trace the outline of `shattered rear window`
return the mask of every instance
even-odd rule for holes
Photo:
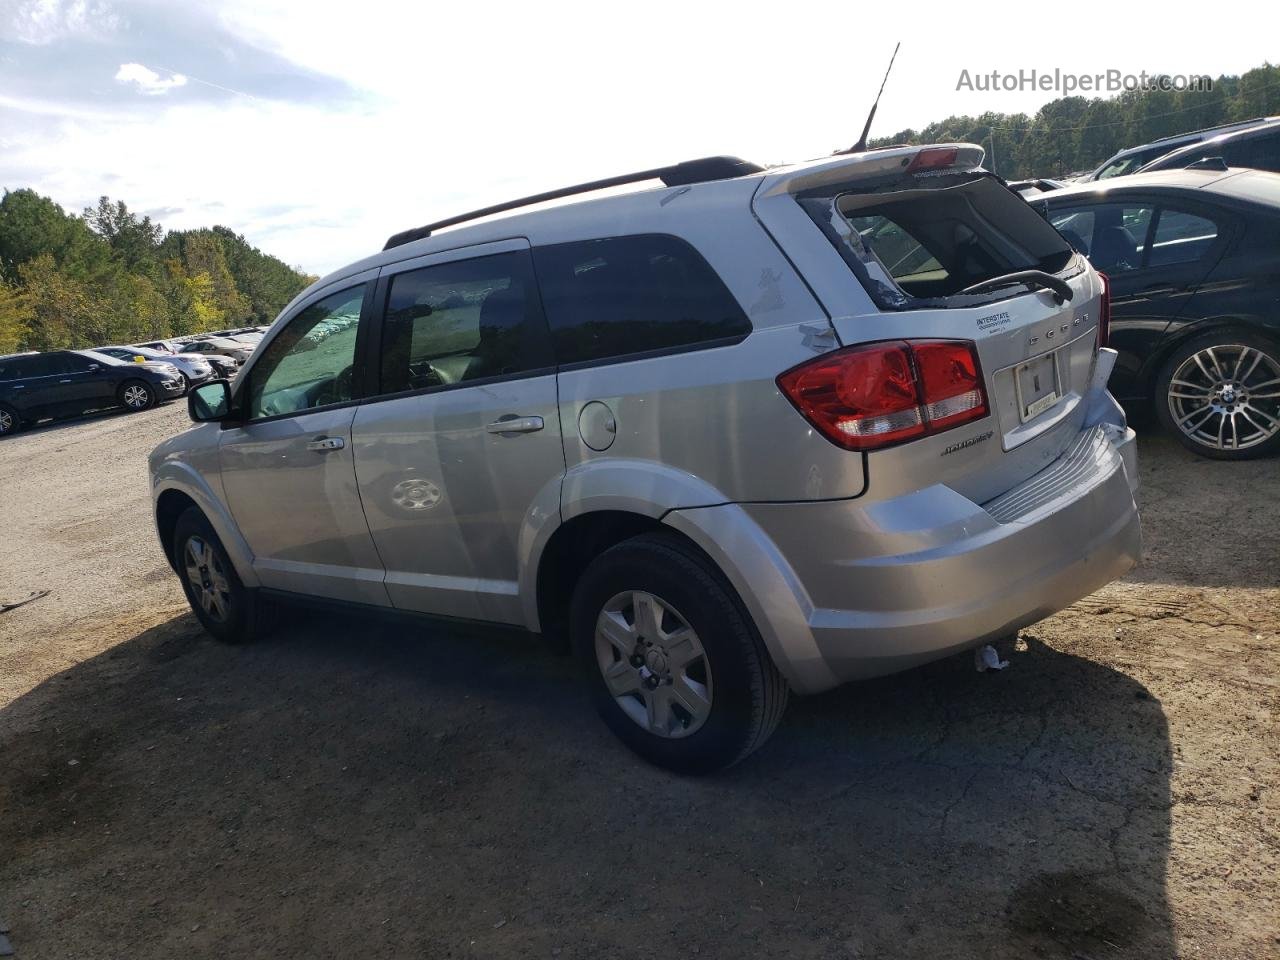
[[[968,174],[902,183],[903,189],[830,191],[826,196],[805,195],[797,199],[829,238],[882,309],[975,305],[1020,294],[1023,288],[1017,286],[967,295],[965,289],[1016,271],[1034,269],[1053,274],[1073,274],[1084,268],[1068,243],[1023,200],[988,173]]]

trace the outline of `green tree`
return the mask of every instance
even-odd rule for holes
[[[136,271],[154,266],[156,250],[163,236],[163,228],[158,224],[154,224],[147,215],[140,218],[128,210],[123,201],[112,202],[107,196],[101,196],[97,206],[84,211],[84,220],[94,232],[104,238],[127,270]]]

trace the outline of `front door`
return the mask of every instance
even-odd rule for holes
[[[253,565],[264,586],[293,592],[385,606],[389,603],[382,582],[384,571],[363,515],[355,474],[351,428],[362,387],[359,358],[362,307],[371,286],[372,275],[320,292],[298,310],[239,380],[234,405],[244,422],[223,430],[219,450],[222,480],[230,510],[254,557]]]
[[[384,269],[376,302],[385,306],[376,348],[380,370],[379,395],[360,406],[353,427],[356,469],[370,530],[386,569],[386,589],[395,607],[440,615],[522,623],[518,591],[521,526],[540,510],[558,512],[559,488],[564,472],[554,367],[547,330],[534,282],[527,241],[515,239],[429,256]]]

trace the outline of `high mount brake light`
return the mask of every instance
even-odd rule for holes
[[[943,431],[988,415],[989,409],[975,346],[971,341],[890,341],[838,350],[806,362],[781,374],[776,380],[781,390],[802,415],[829,440],[849,450],[873,450]]]
[[[958,148],[928,148],[918,152],[907,167],[907,173],[912,173],[949,167],[956,163],[958,156]]]
[[[1101,348],[1109,346],[1109,330],[1111,318],[1111,306],[1110,283],[1109,277],[1104,273],[1098,272],[1102,288],[1100,303],[1097,332],[1097,346]]]

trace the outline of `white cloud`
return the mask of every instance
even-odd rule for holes
[[[167,77],[163,77],[158,73],[139,63],[129,63],[121,65],[114,78],[118,82],[135,85],[139,92],[150,95],[162,95],[174,88],[186,85],[187,77],[178,73],[174,73]]]
[[[21,42],[36,45],[46,45],[65,38],[79,36],[100,39],[115,32],[120,25],[120,20],[109,4],[100,0],[18,0],[0,22],[7,21],[0,35],[8,35]]]

